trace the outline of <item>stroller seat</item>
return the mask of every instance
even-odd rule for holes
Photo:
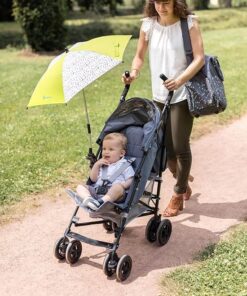
[[[138,126],[129,126],[121,131],[127,138],[127,143],[126,156],[127,158],[132,157],[136,158],[132,165],[135,172],[140,164],[144,153],[142,144],[143,142],[144,132],[142,127]],[[114,203],[109,201],[101,205],[98,210],[94,211],[89,211],[89,216],[93,218],[101,218],[109,220],[119,225],[121,221],[121,213],[126,211],[128,208],[128,201],[133,189],[133,186],[131,186],[128,192],[124,201]],[[135,204],[129,211],[127,220],[129,222],[134,218],[139,215],[148,210],[146,206],[139,204]]]

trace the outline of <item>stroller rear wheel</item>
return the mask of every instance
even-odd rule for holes
[[[122,281],[126,280],[129,276],[132,268],[132,260],[130,256],[128,255],[123,255],[119,260],[118,264],[117,265],[116,276],[118,281]]]
[[[168,241],[171,235],[172,229],[172,225],[170,221],[171,220],[165,219],[160,222],[157,232],[157,241],[160,246],[161,246],[165,245]]]
[[[153,242],[155,242],[157,238],[157,230],[159,226],[160,222],[160,217],[152,217],[149,221],[146,227],[145,235],[147,240],[152,243]]]
[[[112,253],[108,253],[105,257],[103,264],[103,270],[106,276],[110,277],[115,273],[116,269],[119,259],[116,253],[114,255],[112,261]]]
[[[81,255],[82,251],[82,246],[80,241],[78,240],[72,240],[68,245],[67,247],[65,256],[67,263],[72,264],[76,263],[79,259]]]
[[[61,260],[65,259],[65,255],[67,247],[69,243],[69,239],[66,237],[62,237],[55,242],[54,251],[54,255],[57,259]]]

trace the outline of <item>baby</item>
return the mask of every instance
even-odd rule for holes
[[[123,158],[126,152],[127,139],[122,133],[110,133],[105,136],[102,145],[102,158],[100,159],[94,164],[90,173],[90,179],[93,184],[91,185],[78,185],[76,190],[78,195],[82,198],[81,204],[92,210],[96,210],[105,202],[109,201],[114,202],[119,201],[124,197],[132,182],[134,174],[133,168],[127,159]],[[110,184],[106,181],[115,173],[116,177]]]

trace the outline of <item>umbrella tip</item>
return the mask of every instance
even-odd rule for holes
[[[69,50],[66,46],[65,51],[67,54],[69,51]]]

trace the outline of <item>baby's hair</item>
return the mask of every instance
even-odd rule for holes
[[[122,149],[126,151],[127,147],[127,140],[126,136],[121,133],[113,132],[115,133],[110,133],[105,136],[103,140],[103,141],[106,140],[118,140],[122,147]]]

